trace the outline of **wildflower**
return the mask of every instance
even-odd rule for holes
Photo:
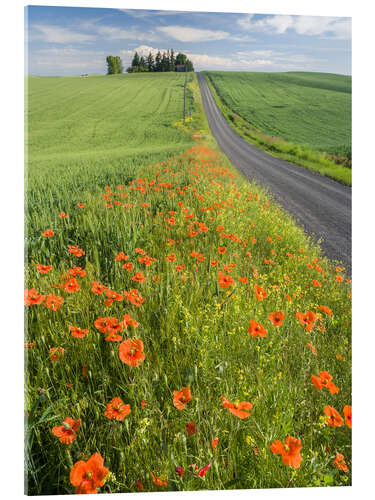
[[[267,292],[258,285],[256,285],[254,289],[255,295],[258,300],[262,300],[266,298],[268,296]]]
[[[79,257],[85,255],[85,251],[84,251],[76,246],[68,245],[69,251],[69,253],[76,257]]]
[[[336,356],[337,359],[341,361],[344,361],[344,359],[341,354],[337,353]]]
[[[229,287],[234,284],[234,280],[230,275],[226,275],[223,273],[219,271],[219,276],[218,280],[219,286],[225,289]]]
[[[227,249],[224,245],[223,247],[218,247],[217,251],[222,255],[224,255],[226,253]]]
[[[145,302],[146,299],[139,294],[138,290],[132,288],[129,292],[125,291],[123,293],[125,299],[133,305],[140,307],[141,304]]]
[[[142,400],[141,403],[141,408],[144,409],[148,406],[148,403],[144,400]]]
[[[77,203],[77,206],[80,208],[84,208],[85,204],[83,203]]]
[[[341,267],[337,266],[336,269],[337,272],[342,272],[343,270]]]
[[[219,440],[220,439],[216,437],[216,438],[213,439],[211,443],[211,445],[214,451],[215,450],[216,450]]]
[[[249,402],[238,402],[232,403],[223,396],[222,395],[223,406],[225,406],[232,413],[239,418],[242,419],[249,417],[250,415],[249,411],[252,409],[253,405]]]
[[[84,338],[89,331],[88,329],[81,329],[75,326],[69,325],[69,328],[71,332],[72,337],[77,338]]]
[[[49,294],[46,299],[45,304],[46,307],[53,311],[57,311],[62,305],[64,301],[64,298],[60,296],[56,296],[52,294]]]
[[[46,229],[42,234],[43,237],[51,237],[56,233],[50,229]]]
[[[59,361],[60,357],[64,355],[65,351],[63,347],[54,347],[49,350],[50,358],[51,361],[55,362]]]
[[[106,286],[101,284],[98,282],[92,282],[92,293],[96,294],[101,295],[103,291],[107,289],[107,287]]]
[[[80,429],[81,419],[75,420],[70,417],[66,417],[62,426],[56,426],[52,428],[52,432],[55,436],[59,438],[60,442],[67,444],[71,444],[76,438],[76,432]]]
[[[188,435],[191,436],[197,433],[197,429],[194,422],[192,421],[186,425],[186,430]]]
[[[73,466],[70,473],[70,481],[73,486],[76,486],[76,494],[93,494],[97,493],[97,488],[103,486],[109,471],[104,465],[104,460],[99,453],[94,453],[87,462],[81,461],[76,462]]]
[[[52,265],[46,265],[36,264],[36,267],[39,273],[43,274],[47,274],[52,268]]]
[[[147,280],[146,279],[142,273],[143,272],[137,272],[135,275],[130,278],[131,280],[136,281],[140,283],[142,283]]]
[[[343,455],[337,452],[336,453],[336,457],[334,461],[333,459],[333,463],[336,468],[345,472],[348,472],[348,468]]]
[[[325,388],[329,390],[331,394],[335,394],[339,392],[340,389],[333,384],[332,379],[333,377],[329,373],[325,371],[322,371],[319,373],[319,377],[313,375],[311,376],[311,380],[313,384],[316,389],[320,390],[323,388]]]
[[[351,430],[352,426],[352,406],[346,405],[343,409],[344,416],[345,420],[345,423]]]
[[[39,295],[39,292],[35,289],[31,288],[33,289],[26,289],[24,292],[24,304],[28,306],[34,305],[38,305],[42,304],[45,298],[45,295]]]
[[[175,469],[175,470],[181,478],[184,474],[184,469],[181,467],[176,466]]]
[[[189,387],[182,387],[181,390],[173,391],[174,396],[173,400],[173,404],[178,410],[182,410],[185,408],[186,404],[192,400],[192,397],[191,392]]]
[[[122,421],[127,415],[131,413],[131,409],[129,404],[124,404],[120,398],[114,397],[111,402],[106,405],[105,415],[108,419],[112,419]]]
[[[247,277],[238,277],[238,280],[244,284],[247,284],[249,280],[248,279]]]
[[[267,330],[260,324],[253,320],[250,320],[249,329],[248,327],[248,332],[251,336],[255,338],[259,335],[264,338],[265,336],[266,338]]]
[[[338,411],[334,408],[330,406],[326,406],[324,409],[324,412],[327,417],[327,425],[333,427],[341,427],[343,424],[343,420],[341,416]]]
[[[122,252],[119,252],[115,258],[115,259],[117,262],[121,262],[123,260],[127,261],[129,258],[129,256],[124,254],[124,252],[120,251]]]
[[[296,316],[299,321],[300,321],[301,325],[305,327],[306,331],[311,332],[314,324],[316,320],[316,315],[311,311],[307,311],[306,313],[296,312]]]
[[[76,266],[68,270],[68,274],[72,276],[74,276],[78,275],[81,277],[87,276],[86,275],[86,271],[80,267],[78,266]]]
[[[273,326],[277,326],[275,327],[281,326],[285,317],[285,315],[283,311],[277,311],[279,312],[270,313],[268,317]]]
[[[302,458],[300,454],[300,451],[302,447],[300,440],[292,436],[288,436],[285,440],[285,445],[278,440],[274,441],[270,447],[271,451],[275,454],[282,454],[283,464],[289,466],[296,468],[299,468],[301,463]]]
[[[310,282],[313,286],[318,287],[322,287],[321,283],[320,283],[316,280],[314,280]]]
[[[140,365],[144,361],[145,357],[143,350],[144,346],[142,341],[138,339],[129,339],[124,341],[120,344],[119,351],[119,356],[121,361],[127,365],[135,367]]]
[[[80,290],[80,286],[76,278],[74,277],[72,277],[69,279],[64,283],[63,284],[61,288],[65,291],[69,293],[73,293],[78,291]]]
[[[142,483],[141,480],[137,480],[136,484],[138,491],[142,491],[144,488]]]
[[[168,256],[167,255],[166,260],[167,260],[171,262],[174,262],[176,259],[176,255],[174,254],[172,254]]]
[[[204,477],[208,470],[211,466],[211,463],[209,463],[209,464],[204,467],[203,467],[200,469],[199,469],[198,473],[197,473],[199,477]]]
[[[311,349],[311,350],[314,355],[317,355],[317,351],[315,347],[310,343],[306,345]]]
[[[344,280],[344,278],[342,276],[338,275],[336,277],[336,281],[339,282],[343,282]]]
[[[59,216],[60,218],[64,218],[67,219],[68,217],[64,211],[60,212]]]
[[[129,271],[133,270],[134,266],[132,262],[127,262],[129,263],[126,263],[121,266],[122,268],[127,270]]]
[[[33,342],[28,342],[24,343],[24,347],[25,349],[29,349],[35,347],[35,341]]]
[[[333,314],[331,309],[327,306],[320,305],[319,307],[320,309],[321,310],[327,314],[327,315],[332,316],[332,314]]]
[[[156,486],[164,488],[167,487],[167,480],[160,479],[162,478],[160,477],[155,477],[152,473],[152,478],[154,483]]]

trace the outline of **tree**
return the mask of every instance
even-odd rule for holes
[[[140,63],[140,59],[138,54],[139,53],[135,52],[131,65],[133,68],[138,67],[139,67]]]
[[[114,74],[118,74],[123,73],[123,67],[121,59],[119,56],[107,56],[106,60],[107,66],[107,74],[109,75]]]
[[[162,71],[161,58],[161,54],[159,50],[155,58],[155,71]]]
[[[149,72],[154,71],[154,60],[153,56],[151,52],[150,51],[146,61],[148,69]]]
[[[170,56],[170,71],[175,71],[175,65],[176,63],[173,49],[171,49]]]

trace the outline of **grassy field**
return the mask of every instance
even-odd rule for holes
[[[351,166],[351,77],[340,75],[320,73],[292,72],[282,73],[221,72],[211,71],[203,73],[208,77],[221,108],[228,120],[244,137],[274,154],[284,155],[285,159],[291,158],[316,170],[320,167],[322,172],[349,184],[351,180],[351,173],[349,169],[344,170],[343,166]]]
[[[196,78],[188,84],[188,99],[194,115],[185,128],[181,123],[182,83],[180,75],[128,75],[119,77],[30,79],[29,160],[26,223],[27,228],[25,373],[26,477],[28,494],[61,494],[84,492],[166,491],[343,485],[351,485],[351,420],[343,415],[351,408],[351,291],[343,269],[322,257],[320,250],[262,188],[247,182],[220,153],[208,133]],[[102,126],[95,128],[95,100],[102,109]],[[83,80],[90,90],[91,98],[82,90]],[[121,101],[127,102],[122,114],[117,112]],[[123,131],[112,128],[111,115]],[[71,109],[57,103],[61,98]],[[138,97],[128,101],[131,91]]]

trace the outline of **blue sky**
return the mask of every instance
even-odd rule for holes
[[[173,48],[176,53],[180,51],[188,55],[197,70],[260,71],[315,71],[345,74],[351,74],[351,18],[345,17],[270,15],[225,13],[183,12],[148,10],[136,10],[95,8],[30,6],[26,8],[25,39],[27,46],[26,73],[36,75],[78,75],[84,73],[106,73],[106,55],[120,55],[125,68],[130,65],[131,59],[135,51],[144,55]]]

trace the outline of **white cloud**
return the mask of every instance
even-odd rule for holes
[[[106,69],[106,59],[107,53],[103,51],[80,50],[72,47],[66,47],[62,48],[54,48],[42,49],[35,52],[30,63],[29,74],[37,74],[41,73],[46,74],[79,74],[87,72],[94,73],[92,72],[104,73]]]
[[[104,37],[109,40],[120,40],[124,39],[131,40],[140,40],[157,41],[161,38],[153,32],[147,32],[143,30],[139,30],[136,28],[121,28],[110,26],[98,26],[96,29],[98,34]]]
[[[158,27],[157,30],[172,38],[181,42],[199,42],[226,39],[230,37],[230,33],[223,31],[216,31],[183,26],[172,25],[168,26]]]
[[[237,23],[243,30],[250,31],[262,31],[280,34],[284,34],[289,30],[293,30],[298,34],[312,36],[326,36],[337,39],[351,39],[351,18],[344,18],[317,16],[301,16],[279,15],[269,16],[256,20],[253,15],[247,15],[238,19]]]
[[[56,26],[48,25],[34,25],[32,30],[36,30],[29,38],[29,40],[42,40],[43,42],[50,43],[66,44],[69,43],[86,43],[95,41],[96,37],[94,35],[82,33],[75,32],[69,29]]]

